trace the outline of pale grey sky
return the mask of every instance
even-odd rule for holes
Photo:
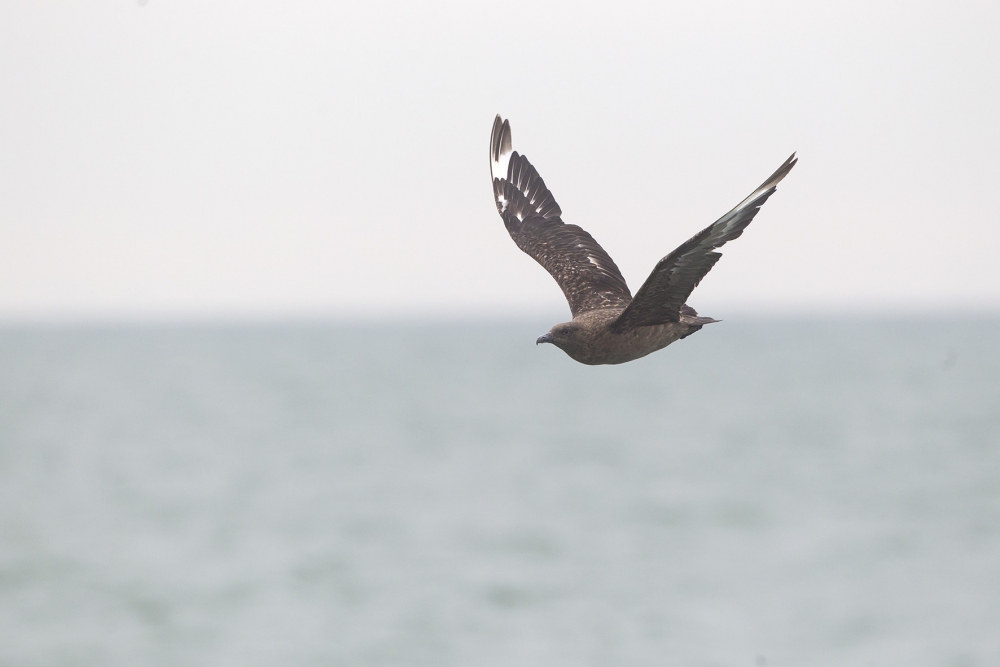
[[[535,163],[569,220],[588,229],[616,260],[635,291],[659,257],[734,206],[797,149],[801,162],[690,300],[701,311],[717,317],[748,308],[830,310],[859,309],[1000,308],[1000,213],[995,199],[1000,178],[1000,2],[520,3],[138,2],[50,2],[7,0],[0,13],[0,318],[298,316],[408,312],[424,308],[447,312],[567,310],[555,283],[510,241],[491,201],[487,148],[494,113],[511,119],[515,147]]]

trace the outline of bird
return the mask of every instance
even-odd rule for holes
[[[588,232],[576,225],[563,222],[561,209],[534,166],[513,148],[509,121],[496,116],[490,138],[490,164],[496,208],[515,244],[550,273],[565,294],[573,320],[557,324],[536,340],[536,344],[554,344],[574,360],[587,365],[620,364],[642,358],[700,330],[704,325],[720,321],[699,315],[686,301],[694,289],[722,256],[716,249],[739,237],[798,160],[794,152],[766,181],[737,206],[661,259],[633,297],[616,263]]]

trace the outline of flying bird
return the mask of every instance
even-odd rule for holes
[[[535,342],[554,344],[575,360],[588,365],[619,364],[641,358],[691,334],[717,319],[702,317],[686,303],[692,291],[722,256],[716,249],[739,237],[797,160],[794,153],[763,184],[737,206],[660,260],[634,297],[614,261],[589,233],[575,225],[562,222],[560,208],[538,173],[525,157],[512,150],[510,123],[496,115],[490,142],[490,164],[496,208],[516,245],[545,268],[557,282],[568,301],[573,320],[555,325]]]

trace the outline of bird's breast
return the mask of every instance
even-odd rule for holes
[[[618,315],[611,317],[592,318],[589,322],[584,322],[580,345],[569,346],[564,350],[575,360],[588,365],[619,364],[640,358],[665,347],[680,338],[688,328],[680,323],[669,323],[632,329],[621,333],[614,332],[610,327]]]

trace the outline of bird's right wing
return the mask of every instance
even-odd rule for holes
[[[618,268],[604,249],[584,230],[576,225],[566,224],[561,220],[561,210],[535,169],[525,157],[512,150],[510,124],[497,115],[492,131],[490,147],[490,162],[496,206],[510,235],[519,248],[538,262],[552,275],[564,293],[574,317],[581,312],[601,308],[626,306],[631,300],[631,294]]]
[[[714,250],[740,236],[782,180],[795,165],[797,159],[793,153],[781,167],[747,198],[717,221],[697,234],[659,261],[630,304],[612,325],[613,330],[620,332],[633,328],[678,321],[683,306],[693,290],[722,256]]]

